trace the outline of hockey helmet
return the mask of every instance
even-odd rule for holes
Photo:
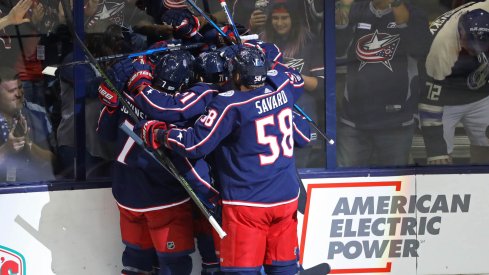
[[[478,54],[485,52],[489,49],[489,14],[486,10],[480,9],[475,9],[465,13],[460,17],[458,27],[459,25],[459,32],[465,40],[466,47]]]
[[[183,87],[188,86],[193,79],[193,69],[194,57],[187,51],[173,51],[164,55],[158,62],[155,69],[153,84],[156,88],[161,88],[164,92],[174,93],[178,91]]]
[[[248,86],[251,85],[259,85],[264,83],[266,79],[267,73],[267,64],[266,60],[265,55],[261,49],[254,47],[242,46],[238,51],[235,57],[233,58],[232,67],[233,72],[239,73],[240,77],[241,84]]]
[[[197,58],[195,64],[195,70],[198,77],[202,77],[204,82],[213,83],[225,82],[229,79],[230,73],[228,63],[225,58],[220,55],[220,52],[216,51],[202,52]]]

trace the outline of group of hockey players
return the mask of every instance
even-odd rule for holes
[[[240,41],[239,34],[230,32],[231,26],[223,26],[225,37],[211,27],[205,32],[198,19],[185,8],[168,9],[164,16],[169,25],[174,26],[174,37],[179,38],[178,46],[174,46],[175,41],[161,41],[153,45],[153,49],[172,49],[155,54],[124,59],[112,65],[107,71],[108,78],[98,87],[99,97],[104,106],[101,112],[97,131],[101,136],[116,143],[118,154],[113,173],[113,191],[120,213],[121,238],[125,246],[122,258],[123,267],[122,274],[190,274],[192,270],[191,254],[194,250],[194,237],[202,260],[202,274],[282,274],[298,274],[297,208],[300,180],[297,175],[293,154],[294,146],[305,146],[310,140],[310,129],[306,119],[293,111],[295,103],[303,92],[304,81],[298,72],[280,63],[281,53],[275,45],[256,40]],[[177,177],[167,170],[153,155],[162,153],[168,157],[205,206],[219,221],[227,236],[221,239],[193,202]],[[135,132],[145,143],[141,146],[121,129],[122,124]]]

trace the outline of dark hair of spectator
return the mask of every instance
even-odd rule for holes
[[[301,49],[303,49],[307,42],[312,38],[312,34],[309,28],[308,28],[304,19],[305,15],[304,6],[300,3],[294,2],[293,5],[290,0],[288,1],[276,1],[277,3],[273,4],[271,8],[268,12],[267,21],[265,25],[264,41],[278,44],[286,57],[293,57],[297,55]],[[287,37],[281,37],[274,29],[272,23],[272,15],[276,9],[284,9],[289,13],[291,20],[291,30]]]
[[[14,80],[18,79],[18,72],[12,68],[11,67],[7,67],[1,66],[0,69],[0,83],[4,81]]]

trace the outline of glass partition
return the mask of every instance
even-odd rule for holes
[[[251,36],[277,45],[281,51],[280,62],[299,70],[305,79],[305,93],[297,104],[322,132],[336,133],[336,144],[330,147],[314,128],[310,146],[294,150],[299,168],[364,168],[480,164],[489,164],[489,144],[486,134],[489,112],[487,89],[488,62],[487,57],[487,1],[397,0],[335,0],[334,6],[318,0],[261,0],[253,1],[235,0],[228,2],[231,14],[242,36]],[[3,61],[0,67],[0,120],[2,135],[0,146],[0,183],[55,180],[108,178],[114,160],[120,157],[113,143],[101,139],[96,130],[102,105],[98,97],[98,88],[103,79],[99,71],[87,62],[81,49],[76,49],[70,28],[77,32],[93,56],[100,58],[99,64],[104,72],[121,59],[112,57],[117,54],[127,54],[162,47],[157,42],[165,40],[175,45],[182,44],[182,37],[172,38],[175,29],[163,23],[162,15],[168,8],[163,1],[135,1],[131,0],[74,2],[75,24],[67,22],[62,1],[0,1],[1,21],[0,57]],[[335,30],[336,86],[334,91],[325,91],[325,61],[333,57],[325,56],[325,34],[330,28]],[[197,1],[198,6],[228,35],[232,32],[224,12],[217,1]],[[220,47],[226,42],[218,38],[213,26],[194,8],[189,9],[201,22],[197,36],[184,43],[194,43],[197,37],[209,39]],[[327,12],[334,8],[334,26],[325,25]],[[327,153],[332,147],[336,156],[330,164],[326,165]],[[179,2],[167,1],[172,8],[183,8]],[[336,115],[336,123],[326,123],[328,116]],[[335,103],[336,112],[324,112]]]
[[[2,135],[0,142],[0,182],[8,183],[53,180],[60,172],[57,159],[57,152],[56,131],[61,118],[59,102],[59,80],[54,76],[48,76],[41,73],[46,66],[59,64],[64,56],[72,49],[66,30],[60,22],[57,3],[41,2],[35,6],[31,5],[32,1],[23,1],[0,1],[1,30],[0,49],[0,58],[3,62],[0,66],[0,119]]]
[[[488,49],[486,22],[489,18],[487,1],[445,1],[371,0],[365,1],[340,0],[335,2],[335,16],[337,60],[337,167],[357,168],[362,167],[401,167],[405,166],[483,164],[489,163],[487,151],[489,143],[485,133],[488,125],[487,68],[486,53]]]

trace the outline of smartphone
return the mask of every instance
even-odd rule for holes
[[[256,0],[255,5],[255,10],[259,10],[263,12],[266,12],[266,10],[269,4],[269,0]]]

